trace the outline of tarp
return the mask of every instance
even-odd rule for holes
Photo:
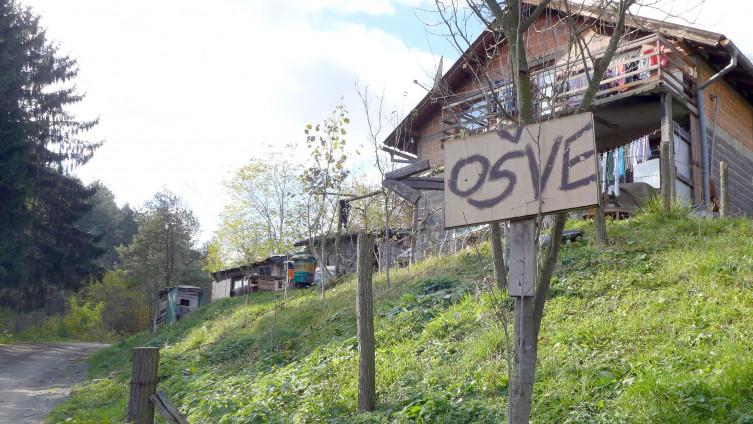
[[[177,321],[176,310],[177,312],[177,304],[178,286],[169,291],[167,298],[166,307],[166,319],[165,324],[169,326],[170,325]]]

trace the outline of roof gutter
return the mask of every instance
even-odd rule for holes
[[[699,114],[699,132],[701,136],[702,182],[704,205],[710,205],[710,170],[708,142],[708,137],[706,131],[706,121],[704,103],[704,99],[702,91],[715,81],[721,78],[728,73],[738,65],[738,56],[741,56],[739,51],[735,45],[728,39],[724,39],[719,43],[730,53],[731,61],[727,66],[716,74],[711,77],[705,82],[698,86],[697,93],[697,103]],[[745,57],[744,61],[749,65],[751,64]]]

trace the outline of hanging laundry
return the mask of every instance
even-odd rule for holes
[[[601,189],[600,193],[604,193],[607,188],[607,181],[606,177],[607,173],[607,155],[603,153],[599,155],[600,164],[601,184]]]
[[[605,154],[605,160],[606,168],[604,173],[605,183],[606,187],[605,190],[614,184],[614,162],[611,150]]]
[[[626,55],[626,59],[624,71],[625,74],[629,74],[638,70],[638,63],[639,61],[635,59],[636,54],[630,54]],[[628,84],[639,79],[637,74],[635,75],[631,75],[624,78],[624,84]],[[624,92],[628,90],[628,88],[622,88],[619,92]]]
[[[620,192],[619,187],[620,169],[620,164],[619,149],[612,150],[614,166],[613,164],[614,184],[614,192],[615,196],[619,196]]]

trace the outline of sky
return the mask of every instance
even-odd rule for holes
[[[49,39],[59,44],[59,52],[77,58],[80,69],[76,84],[87,97],[73,110],[80,119],[100,118],[100,124],[85,137],[93,141],[106,140],[90,162],[75,172],[86,184],[98,178],[112,190],[119,205],[139,206],[164,187],[182,196],[202,224],[201,240],[209,240],[226,201],[221,183],[251,159],[305,140],[304,126],[321,122],[342,99],[350,113],[349,140],[351,144],[367,143],[364,114],[355,84],[384,95],[386,108],[402,118],[427,92],[413,80],[430,87],[440,55],[445,57],[444,70],[459,56],[446,40],[435,35],[421,22],[433,19],[421,9],[431,9],[433,2],[422,0],[215,0],[211,2],[188,0],[20,0],[40,15]],[[726,34],[747,54],[753,51],[748,19],[753,4],[739,0],[707,0],[705,6],[685,14],[698,27]],[[676,11],[685,11],[692,0],[673,1]],[[285,153],[303,159],[306,155],[300,148]],[[666,9],[669,1],[663,1],[660,7]],[[642,14],[658,12],[645,9]]]

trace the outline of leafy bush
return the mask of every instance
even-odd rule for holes
[[[429,277],[431,278],[426,278],[419,281],[413,286],[412,291],[415,295],[425,295],[434,293],[439,291],[453,288],[456,284],[456,280],[445,277]]]
[[[103,317],[103,323],[106,329],[122,335],[133,334],[148,329],[151,324],[153,310],[143,289],[134,281],[127,278],[125,272],[121,270],[107,272],[101,282],[97,282],[87,285],[81,292],[81,298],[93,304],[104,304],[107,312]]]
[[[112,335],[105,329],[103,321],[103,314],[105,307],[105,303],[98,303],[94,305],[90,302],[83,302],[74,295],[69,298],[70,309],[62,319],[62,326],[64,334],[60,334],[61,337],[69,337],[77,340],[96,341],[103,341],[111,339]]]

